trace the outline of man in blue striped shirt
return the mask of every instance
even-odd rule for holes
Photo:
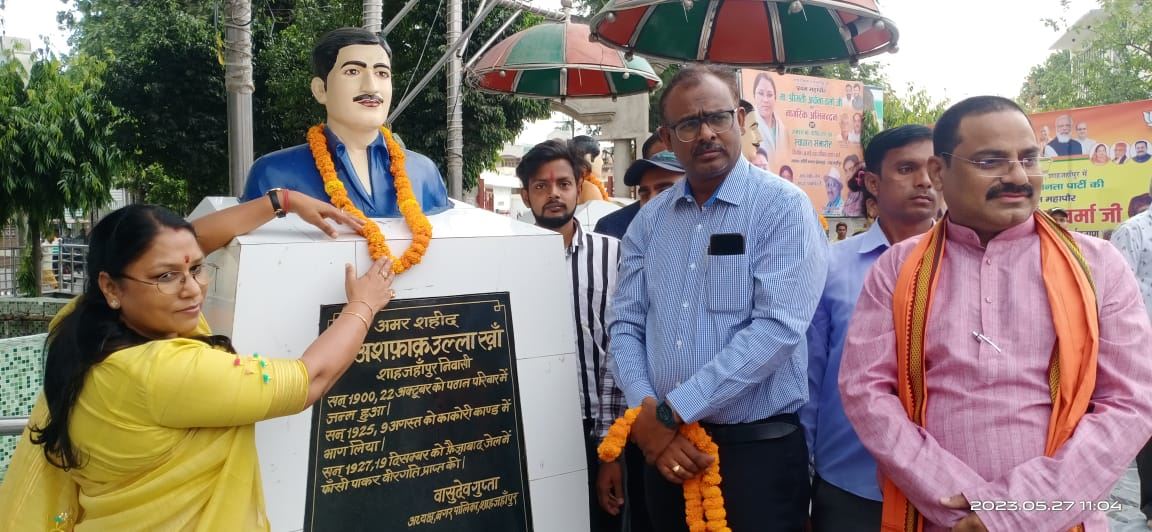
[[[733,71],[694,65],[677,73],[663,93],[661,138],[686,169],[686,180],[643,206],[624,237],[614,310],[616,318],[610,326],[614,372],[630,406],[643,405],[630,433],[651,464],[646,471],[647,503],[656,531],[686,531],[683,496],[679,484],[701,471],[711,461],[676,431],[681,424],[699,421],[718,444],[728,525],[734,530],[802,530],[808,514],[807,450],[796,412],[807,401],[806,329],[813,314],[826,276],[827,244],[808,196],[789,182],[752,166],[740,153],[744,111],[738,108],[738,87]]]

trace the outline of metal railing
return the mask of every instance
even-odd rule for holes
[[[82,294],[87,279],[85,268],[88,249],[87,244],[61,243],[59,244],[42,246],[43,257],[42,264],[47,266],[42,273],[41,291],[46,294],[56,293],[71,294]],[[14,297],[18,295],[17,277],[19,270],[23,249],[16,247],[0,248],[0,297]]]
[[[22,433],[29,420],[29,417],[23,417],[18,416],[14,417],[0,417],[0,436],[17,436]]]

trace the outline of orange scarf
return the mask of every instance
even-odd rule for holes
[[[1049,382],[1053,408],[1047,431],[1045,455],[1051,457],[1072,434],[1078,422],[1086,412],[1095,386],[1099,339],[1098,309],[1094,286],[1087,263],[1070,233],[1045,214],[1038,211],[1034,215],[1036,231],[1040,242],[1041,270],[1051,309],[1056,338],[1049,368]],[[945,250],[947,222],[942,222],[922,238],[902,265],[894,290],[893,313],[896,336],[898,388],[900,399],[910,419],[919,426],[925,425],[927,394],[925,379],[925,341],[932,296],[937,286]],[[883,478],[882,531],[887,532],[923,532],[924,518],[892,481]],[[1083,530],[1082,524],[1072,530]]]

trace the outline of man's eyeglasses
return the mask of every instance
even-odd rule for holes
[[[154,281],[141,280],[125,274],[120,277],[144,284],[154,285],[160,293],[167,295],[175,295],[181,291],[190,276],[202,287],[207,287],[214,278],[218,267],[213,264],[204,263],[192,267],[189,273],[181,272],[168,272],[156,277]]]
[[[691,142],[695,140],[699,137],[701,125],[706,123],[713,133],[723,133],[729,131],[733,126],[735,122],[735,116],[736,110],[727,110],[684,119],[670,127],[681,142]]]
[[[1053,159],[1046,157],[1028,157],[1018,160],[996,157],[982,158],[975,160],[969,160],[946,152],[942,155],[963,161],[973,166],[982,177],[1001,178],[1011,173],[1013,164],[1018,164],[1027,176],[1042,176],[1047,172]]]

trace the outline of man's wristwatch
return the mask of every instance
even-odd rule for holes
[[[281,188],[272,188],[267,191],[266,195],[270,201],[276,217],[279,218],[284,218],[287,213],[282,207],[280,202],[278,193],[284,189]]]
[[[680,427],[671,408],[666,401],[662,401],[658,405],[655,412],[658,420],[670,429],[676,430]]]

